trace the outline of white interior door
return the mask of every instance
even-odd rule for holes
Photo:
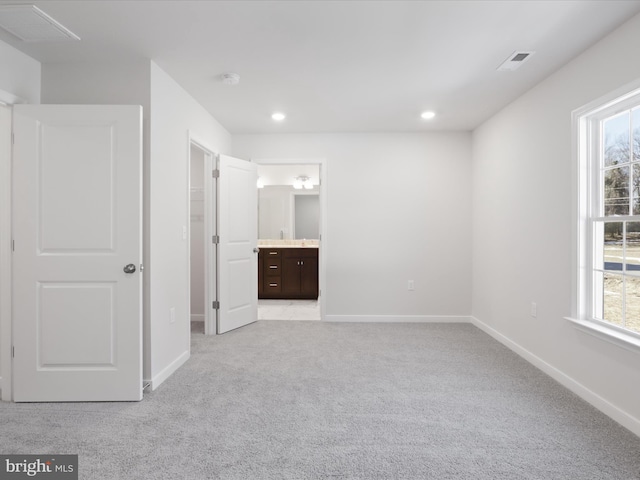
[[[219,175],[218,182],[218,233],[219,237],[218,254],[218,296],[219,306],[216,332],[220,334],[256,321],[257,316],[257,164],[226,156],[220,155],[218,162]]]
[[[134,106],[19,105],[14,107],[13,202],[13,268],[14,401],[125,401],[142,399],[142,276],[140,270],[142,258],[142,107]]]

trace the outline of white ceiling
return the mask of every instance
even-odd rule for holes
[[[0,39],[42,62],[115,61],[150,58],[173,77],[232,133],[353,132],[404,132],[434,130],[470,130],[640,11],[640,0],[468,1],[161,1],[57,1],[0,0],[0,4],[35,4],[81,38],[80,42],[24,43],[0,29]],[[515,50],[537,52],[516,72],[498,72],[497,67]],[[242,78],[237,86],[225,86],[218,77],[225,72],[237,72]],[[429,108],[439,113],[432,121],[421,120],[418,115]],[[276,110],[287,113],[286,121],[276,124],[269,116]]]

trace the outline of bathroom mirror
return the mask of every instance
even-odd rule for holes
[[[292,239],[319,239],[319,196],[317,187],[312,190],[298,190],[286,185],[269,185],[258,190],[258,236],[260,240],[273,239],[285,240]]]
[[[294,208],[294,239],[319,239],[319,194],[294,194],[294,200],[293,204]]]

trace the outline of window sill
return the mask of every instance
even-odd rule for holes
[[[632,334],[628,334],[619,330],[602,325],[596,322],[589,321],[568,317],[564,319],[572,323],[573,323],[576,328],[583,332],[635,353],[640,353],[640,338]]]

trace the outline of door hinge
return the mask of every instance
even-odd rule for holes
[[[12,358],[15,358],[15,348],[16,347],[12,346]]]
[[[213,301],[212,304],[212,308],[217,310],[218,309],[220,308],[220,304],[219,301]]]
[[[12,244],[11,249],[12,247],[12,252],[15,252],[15,240],[12,239]]]
[[[213,170],[212,171],[212,178],[219,178],[220,174],[220,171],[217,169]]]
[[[15,144],[15,135],[12,131],[11,137],[11,141],[12,145]]]
[[[220,241],[220,239],[219,235],[213,235],[212,238],[212,243],[218,245]]]

